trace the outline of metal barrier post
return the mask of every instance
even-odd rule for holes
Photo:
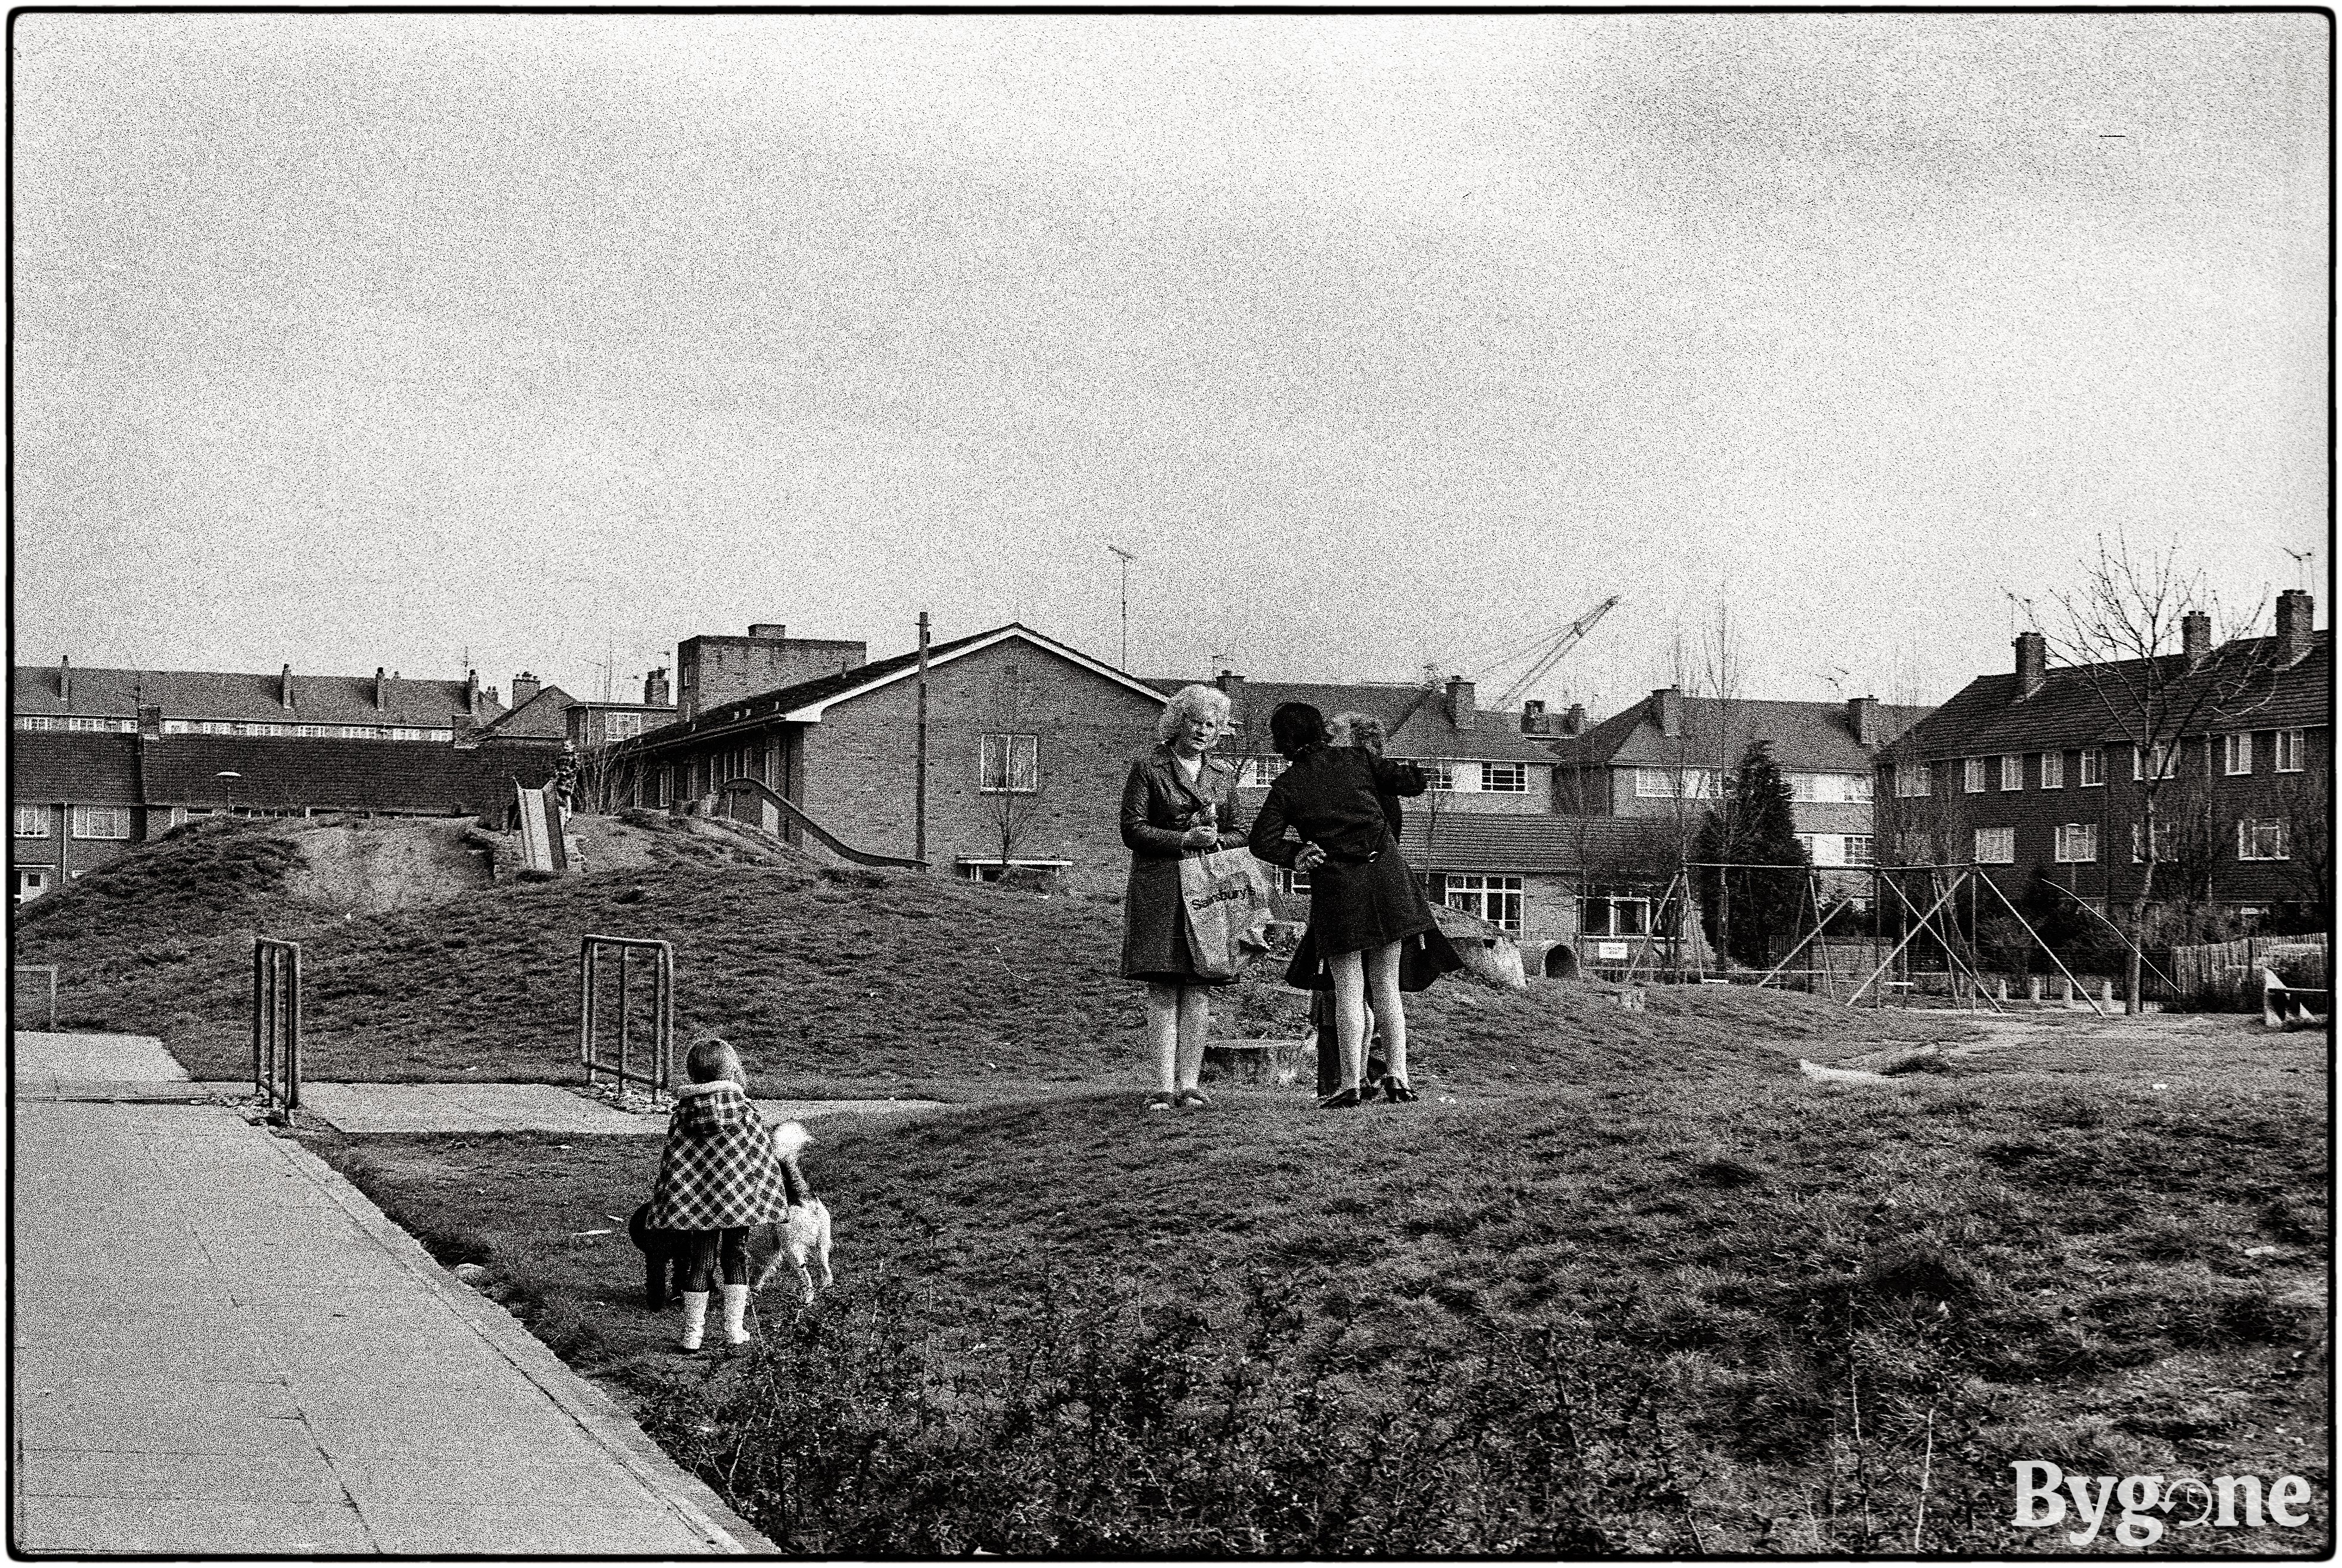
[[[647,1086],[655,1107],[672,1086],[673,957],[671,944],[664,940],[616,937],[589,934],[581,940],[579,1026],[580,1057],[589,1088],[606,1076],[622,1099],[629,1084]],[[637,1070],[634,1059],[631,1014],[636,992],[630,979],[628,956],[636,950],[650,954],[654,966],[650,996],[651,1058],[646,1070]],[[615,1063],[599,1054],[602,1015],[598,968],[604,949],[614,951],[617,968],[616,1059]]]
[[[301,951],[298,944],[256,936],[254,952],[252,1020],[255,1091],[264,1104],[279,1104],[288,1112],[299,1109]]]

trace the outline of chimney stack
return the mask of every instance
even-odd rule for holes
[[[2280,593],[2276,610],[2276,624],[2279,645],[2279,664],[2288,667],[2299,662],[2310,650],[2314,636],[2314,597],[2305,590],[2290,589]]]
[[[1470,731],[1475,725],[1476,684],[1458,677],[1450,677],[1446,686],[1446,702],[1450,723],[1459,731]]]
[[[1523,734],[1540,734],[1549,733],[1550,722],[1546,715],[1545,703],[1539,699],[1525,700],[1521,715],[1520,726]]]
[[[643,701],[646,706],[672,707],[673,704],[666,667],[662,666],[652,670],[645,676]]]
[[[475,670],[468,670],[466,679],[465,714],[476,719],[480,713],[481,702],[481,691]]]
[[[1235,728],[1244,729],[1246,678],[1231,670],[1221,669],[1211,683],[1229,699],[1229,721]]]
[[[2212,646],[2211,621],[2207,613],[2201,611],[2190,611],[2182,615],[2182,650],[2187,664],[2191,669],[2198,665],[2209,655]]]
[[[377,713],[386,711],[386,686],[385,667],[378,666],[375,676],[374,707]]]
[[[1671,686],[1655,691],[1653,699],[1662,735],[1667,738],[1679,738],[1683,733],[1684,709],[1682,693],[1678,687]]]
[[[1583,734],[1585,726],[1586,711],[1582,704],[1573,703],[1565,715],[1563,734],[1574,736]]]
[[[751,624],[747,633],[751,638],[762,640],[782,641],[786,639],[786,629],[784,624]]]
[[[145,739],[153,740],[160,739],[164,733],[162,708],[158,705],[142,704],[137,707],[138,734]]]
[[[69,704],[72,697],[72,674],[69,655],[61,654],[58,672],[58,694],[61,701]]]
[[[1875,696],[1849,698],[1847,704],[1848,726],[1858,744],[1866,748],[1872,748],[1878,744],[1877,702]]]
[[[280,676],[280,706],[289,712],[294,708],[294,691],[292,672],[289,663],[283,665]]]
[[[2013,643],[2015,653],[2015,672],[2017,681],[2019,701],[2037,694],[2046,682],[2047,658],[2046,638],[2042,633],[2028,631],[2018,634]]]
[[[516,709],[531,700],[541,690],[542,682],[530,672],[524,671],[514,675],[511,684],[512,706]]]

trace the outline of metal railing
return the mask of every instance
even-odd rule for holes
[[[280,1104],[287,1112],[298,1109],[300,1097],[301,948],[295,943],[256,936],[254,950],[252,1020],[254,1090],[264,1104]]]
[[[581,939],[579,981],[579,1050],[588,1088],[597,1085],[597,1074],[607,1074],[622,1101],[629,1083],[649,1087],[652,1105],[656,1106],[672,1086],[673,954],[668,941],[586,934]],[[632,954],[646,953],[653,959],[649,984],[651,1027],[649,1072],[636,1072],[630,1050]],[[601,1055],[602,1015],[601,961],[605,950],[616,954],[616,1061]]]
[[[47,1032],[55,1033],[56,1024],[57,966],[54,964],[11,964],[13,994],[15,977],[44,973],[47,978]]]

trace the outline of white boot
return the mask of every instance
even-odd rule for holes
[[[751,1337],[746,1326],[745,1318],[750,1290],[746,1283],[726,1283],[722,1286],[725,1343],[731,1347],[748,1343]]]
[[[685,1291],[681,1295],[683,1316],[683,1332],[679,1347],[686,1352],[696,1353],[701,1348],[710,1299],[710,1293]]]

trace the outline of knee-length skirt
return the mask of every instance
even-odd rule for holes
[[[1436,923],[1417,881],[1396,847],[1386,841],[1381,852],[1366,863],[1325,860],[1311,874],[1311,906],[1309,934],[1320,956],[1377,948],[1435,927]]]

